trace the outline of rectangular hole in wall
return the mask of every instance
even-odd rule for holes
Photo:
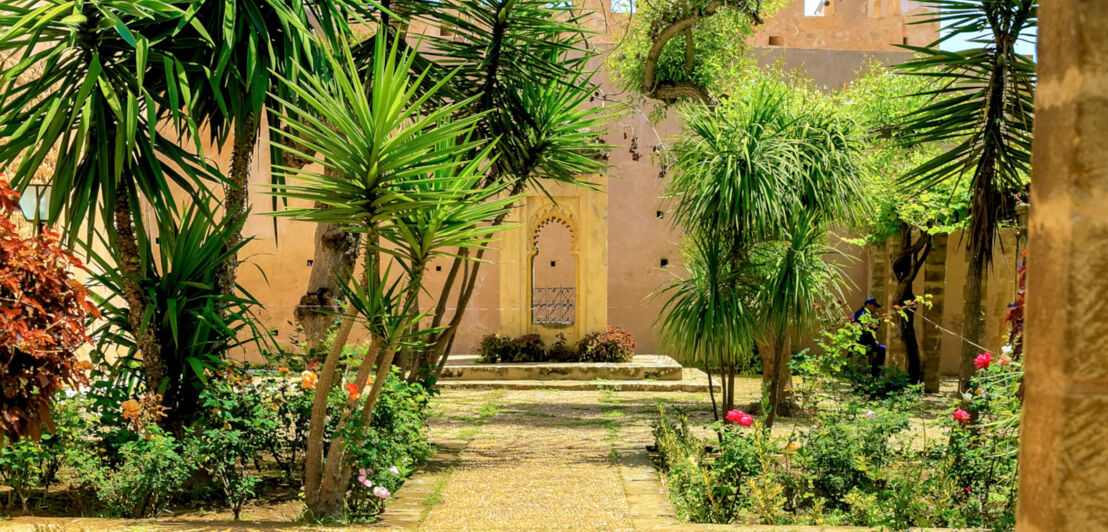
[[[664,268],[668,267],[669,263],[667,258],[661,258],[660,261],[660,267]]]
[[[437,272],[441,272],[442,270],[442,266],[440,265],[436,265],[435,267],[435,271]]]
[[[659,219],[663,219],[664,217],[664,212],[660,210],[656,211],[656,218]]]
[[[784,40],[782,36],[774,36],[770,35],[768,39],[769,46],[784,46]]]
[[[309,259],[306,261],[307,266],[309,267],[313,266],[315,260]]]

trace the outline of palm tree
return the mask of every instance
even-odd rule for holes
[[[177,210],[170,188],[177,185],[192,197],[203,199],[208,184],[222,182],[219,173],[196,154],[179,146],[180,140],[199,145],[196,126],[182,110],[192,92],[184,75],[189,66],[174,53],[183,48],[208,49],[210,42],[198,35],[180,35],[181,28],[190,25],[190,2],[137,3],[125,1],[78,2],[71,0],[19,0],[0,5],[0,55],[9,58],[0,77],[0,168],[9,168],[15,188],[24,189],[49,153],[57,156],[46,180],[52,186],[50,223],[64,217],[69,240],[91,249],[93,228],[104,227],[109,233],[116,265],[122,275],[118,287],[128,307],[128,328],[142,357],[147,388],[157,390],[172,369],[167,367],[154,331],[147,324],[153,312],[140,281],[148,270],[148,257],[141,252],[140,243],[148,239],[138,205],[143,199],[159,214]],[[81,240],[82,226],[89,231]]]
[[[699,306],[724,304],[728,309],[756,309],[755,296],[762,273],[751,267],[752,253],[768,243],[790,238],[800,212],[809,226],[824,227],[829,221],[853,217],[862,200],[860,179],[855,171],[856,144],[848,124],[838,119],[829,108],[814,105],[781,81],[762,76],[753,78],[739,94],[715,107],[690,106],[681,113],[686,128],[673,147],[674,176],[668,192],[675,202],[674,222],[694,242],[688,279],[671,285],[662,321],[663,333],[684,353],[705,358],[707,353],[719,358],[725,385],[723,410],[733,408],[733,395],[727,391],[740,361],[753,356],[752,339],[767,322],[751,310],[734,315],[735,322],[720,330],[702,330],[696,320],[710,318],[715,310]],[[773,390],[787,366],[764,367],[766,380]],[[719,253],[726,253],[726,265],[720,263]],[[807,316],[794,313],[785,318]]]
[[[668,295],[658,319],[664,341],[692,360],[703,364],[707,374],[714,418],[718,420],[734,406],[734,383],[738,367],[742,367],[753,355],[750,349],[755,333],[754,318],[749,307],[748,287],[743,284],[740,272],[732,269],[731,250],[728,242],[715,238],[701,236],[694,233],[688,237],[688,249],[684,252],[685,265],[688,275],[676,279],[660,292]],[[712,368],[720,368],[722,411],[717,407],[712,380]]]
[[[461,116],[479,116],[473,139],[489,143],[495,140],[483,185],[504,184],[509,195],[517,195],[528,189],[541,190],[543,181],[548,179],[585,185],[579,178],[601,172],[606,167],[599,156],[606,147],[598,141],[605,118],[603,107],[589,105],[597,87],[588,63],[596,53],[587,49],[581,20],[585,15],[543,0],[394,0],[381,3],[388,11],[378,10],[379,24],[405,50],[409,45],[401,38],[407,23],[419,20],[439,35],[423,35],[419,51],[413,49],[413,77],[427,72],[420,82],[424,91],[438,81],[449,80],[433,94],[433,103],[469,101],[459,112]],[[431,341],[412,368],[442,368],[477,282],[483,250],[459,248],[431,313]],[[317,238],[316,263],[320,269],[341,265],[354,238],[333,238],[325,242]],[[373,46],[355,45],[354,58],[362,69],[371,64]],[[304,316],[301,323],[324,322],[324,326],[305,326],[321,334],[332,319],[325,313],[316,313],[316,317]],[[334,275],[317,275],[314,267],[308,293],[327,287]],[[498,217],[490,223],[500,226],[505,217]],[[448,305],[459,309],[448,314]]]
[[[328,413],[327,395],[339,382],[336,375],[342,351],[359,316],[367,325],[374,342],[359,364],[355,384],[362,388],[375,370],[376,377],[363,405],[349,399],[335,434],[367,424],[397,352],[420,318],[415,301],[426,261],[444,246],[481,247],[490,230],[481,227],[502,214],[511,197],[478,207],[464,205],[493,196],[501,189],[481,190],[482,174],[492,147],[471,135],[482,115],[462,112],[475,101],[475,97],[437,106],[427,105],[449,81],[449,77],[426,86],[427,71],[410,78],[416,54],[398,51],[401,42],[380,32],[374,42],[372,69],[365,83],[348,45],[341,42],[324,57],[329,67],[326,75],[300,70],[295,81],[283,80],[295,98],[280,101],[287,132],[276,131],[279,149],[322,165],[321,171],[298,168],[278,168],[286,182],[273,188],[276,196],[306,201],[310,206],[276,213],[304,221],[340,225],[366,234],[363,273],[358,283],[345,289],[350,302],[319,374],[310,421],[305,479],[305,502],[315,515],[339,517],[351,474],[349,461],[345,459],[346,440],[342,436],[333,438],[324,457],[323,435]],[[393,273],[381,258],[386,251],[406,264],[400,281],[389,281]],[[383,235],[401,246],[390,251],[378,243]],[[428,211],[438,213],[433,220],[421,220]]]
[[[212,46],[189,51],[190,83],[195,89],[189,111],[201,127],[205,128],[215,145],[222,146],[231,138],[231,158],[224,189],[223,207],[225,215],[231,218],[247,216],[249,171],[253,153],[261,132],[263,114],[275,106],[274,94],[290,97],[276,76],[293,77],[300,67],[308,71],[326,67],[326,63],[317,61],[318,47],[315,43],[350,31],[346,24],[341,0],[311,3],[300,0],[237,0],[233,1],[204,1],[197,4],[194,25],[188,28],[211,38]],[[218,286],[221,293],[233,295],[239,254],[234,251],[219,269]],[[241,231],[229,235],[228,248],[237,250],[243,241]],[[279,114],[268,112],[269,126],[281,130]],[[273,150],[275,164],[288,164],[281,150]],[[313,32],[309,29],[312,19],[322,31]]]
[[[905,72],[934,79],[943,85],[933,92],[936,100],[907,116],[904,125],[909,142],[946,142],[949,148],[904,175],[912,186],[927,188],[944,181],[969,179],[972,197],[966,236],[968,272],[963,294],[965,315],[959,386],[964,392],[975,370],[973,362],[984,337],[983,282],[1002,221],[1012,217],[1015,195],[1025,193],[1029,180],[1035,77],[1035,60],[1016,52],[1016,46],[1037,23],[1037,0],[926,0],[934,12],[918,23],[940,23],[946,34],[926,47],[904,46],[919,55],[899,67]],[[941,43],[955,38],[967,38],[977,47],[961,51],[941,51]]]
[[[762,354],[764,378],[768,389],[765,426],[770,428],[782,408],[783,394],[791,377],[788,365],[790,356],[789,341],[792,335],[812,330],[821,316],[828,316],[842,298],[841,288],[846,283],[845,276],[836,264],[825,259],[838,253],[826,243],[828,231],[826,226],[814,221],[814,217],[803,211],[795,211],[781,240],[760,243],[753,249],[751,260],[758,286],[753,299],[764,345],[770,348]]]

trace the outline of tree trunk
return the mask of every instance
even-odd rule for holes
[[[330,507],[333,501],[320,499],[324,473],[323,437],[327,419],[328,396],[335,383],[335,377],[342,352],[348,340],[356,318],[357,308],[351,304],[345,312],[335,338],[326,356],[316,384],[309,424],[309,431],[306,444],[305,481],[305,503],[308,508],[319,515],[341,515],[341,506],[338,514],[333,513]],[[361,282],[364,289],[368,284],[369,276],[376,273],[377,265],[371,263],[371,254],[366,252],[366,265]],[[375,232],[368,232],[370,241],[374,238]]]
[[[316,353],[330,330],[335,319],[334,312],[339,309],[338,302],[343,296],[343,287],[354,272],[358,256],[360,237],[358,233],[347,232],[340,226],[327,223],[318,223],[314,236],[315,248],[307,290],[300,298],[294,314],[297,321],[303,330],[308,353]]]
[[[975,373],[974,360],[981,350],[978,346],[983,345],[985,328],[983,298],[986,283],[984,277],[985,273],[983,265],[971,258],[967,258],[968,264],[966,280],[963,293],[964,303],[963,315],[964,319],[962,334],[963,338],[962,343],[959,376],[959,392],[963,393],[969,390],[969,380]]]
[[[258,116],[254,113],[250,113],[242,120],[235,120],[235,127],[230,170],[224,188],[224,220],[232,220],[245,218],[248,210],[250,165],[258,136]],[[218,292],[225,295],[234,295],[237,279],[238,251],[228,257],[220,267],[216,280]],[[232,234],[225,245],[229,248],[237,248],[243,239],[241,230]]]
[[[919,346],[915,329],[916,299],[913,287],[914,282],[926,259],[931,247],[931,235],[922,231],[916,242],[912,241],[913,227],[901,221],[899,230],[901,242],[898,255],[892,259],[891,268],[897,283],[893,303],[899,307],[891,310],[896,313],[899,336],[904,346],[908,365],[909,383],[918,384],[923,381],[923,372]],[[902,317],[898,309],[904,313]]]
[[[125,181],[117,187],[114,209],[114,220],[116,255],[118,266],[123,274],[123,296],[128,306],[128,315],[131,332],[138,350],[141,355],[145,373],[147,387],[150,393],[157,393],[167,374],[167,369],[153,331],[156,323],[156,317],[144,330],[143,319],[146,308],[146,301],[140,280],[145,278],[132,213],[130,198],[132,184],[126,176]]]
[[[763,380],[769,391],[768,410],[765,414],[765,427],[770,428],[778,415],[787,415],[782,410],[785,405],[783,398],[784,393],[791,387],[791,371],[788,365],[791,354],[791,341],[784,332],[779,332],[776,336],[770,349],[760,350],[763,362]]]

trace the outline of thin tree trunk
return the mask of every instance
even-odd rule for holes
[[[151,323],[143,330],[143,319],[146,309],[146,301],[140,281],[146,274],[143,270],[130,201],[131,183],[128,177],[126,181],[117,187],[114,209],[114,227],[116,235],[116,254],[118,266],[123,274],[123,296],[128,306],[128,316],[131,332],[138,350],[141,354],[145,373],[147,387],[150,393],[156,393],[167,375],[167,369],[153,331],[155,323]]]
[[[785,378],[783,374],[786,368],[784,351],[786,351],[784,334],[779,333],[774,342],[772,358],[772,369],[764,368],[764,372],[772,375],[769,385],[769,398],[767,411],[765,414],[765,428],[771,428],[778,414],[781,403],[781,397]]]
[[[959,392],[963,393],[969,390],[969,381],[976,371],[974,360],[981,350],[978,346],[983,345],[985,328],[983,303],[982,299],[985,292],[984,267],[979,263],[967,257],[968,269],[963,293],[964,303],[963,313],[964,319],[962,334],[963,338],[961,353],[959,376]]]
[[[372,420],[372,413],[383,389],[384,384],[391,372],[393,363],[401,338],[391,338],[387,345],[377,347],[376,357],[367,353],[360,366],[355,382],[358,389],[362,389],[371,370],[376,367],[376,373],[371,390],[360,412],[354,412],[355,401],[349,399],[335,434],[343,433],[356,415],[356,426],[364,429]],[[336,436],[331,442],[322,471],[318,494],[311,509],[318,516],[338,517],[342,515],[345,493],[352,474],[352,466],[346,458],[347,442],[341,437]],[[409,291],[408,298],[403,307],[405,314],[410,314],[419,290]],[[418,288],[422,279],[422,270],[409,283]],[[351,445],[360,445],[361,441],[355,440]]]
[[[909,383],[918,384],[924,380],[919,345],[915,329],[915,315],[917,310],[914,303],[916,297],[913,288],[914,281],[924,265],[931,248],[931,235],[921,231],[918,240],[912,241],[912,226],[902,222],[899,229],[901,242],[900,251],[892,261],[891,268],[897,283],[894,304],[902,306],[903,316],[897,313],[897,324],[900,339],[904,346],[908,365]]]
[[[254,113],[250,113],[242,120],[235,120],[235,127],[230,170],[224,188],[224,219],[231,220],[245,218],[248,210],[249,192],[249,177],[250,165],[257,140],[259,127],[258,116]],[[218,293],[233,296],[237,280],[238,254],[236,250],[220,266],[216,279]],[[241,230],[231,234],[226,244],[228,248],[237,248],[243,240]]]
[[[317,380],[309,424],[305,469],[305,505],[318,515],[334,515],[328,507],[321,506],[322,501],[320,489],[323,482],[323,434],[327,418],[328,396],[335,383],[335,377],[342,352],[348,340],[356,318],[357,308],[350,304],[344,314],[342,322],[325,360]],[[376,273],[376,264],[370,264],[371,253],[366,252],[366,265],[361,282],[364,290],[368,287],[369,276]],[[370,241],[375,233],[370,231]]]

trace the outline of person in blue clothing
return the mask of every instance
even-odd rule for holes
[[[858,342],[865,347],[871,368],[871,375],[876,378],[881,375],[881,369],[885,363],[887,349],[885,345],[877,342],[876,337],[876,331],[879,325],[877,311],[881,306],[874,297],[868,297],[861,308],[854,312],[852,321],[863,325],[863,331]],[[871,319],[863,323],[861,319],[862,315],[868,315]]]

